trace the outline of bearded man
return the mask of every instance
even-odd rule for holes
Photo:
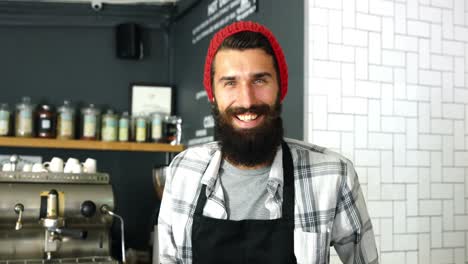
[[[216,33],[210,43],[205,64],[204,83],[216,122],[215,130],[216,142],[190,148],[176,156],[171,164],[161,205],[158,227],[161,263],[226,264],[259,264],[328,263],[330,246],[334,246],[343,263],[378,263],[378,259],[374,235],[360,186],[352,163],[347,159],[324,148],[283,137],[281,106],[288,90],[288,69],[282,49],[273,34],[265,27],[257,23],[240,21],[227,26]]]

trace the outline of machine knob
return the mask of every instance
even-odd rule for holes
[[[94,216],[94,215],[96,211],[96,207],[95,203],[89,200],[85,200],[81,205],[81,214],[84,216],[89,218]]]

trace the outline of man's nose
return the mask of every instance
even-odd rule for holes
[[[256,97],[255,99],[255,94],[254,87],[248,82],[243,82],[240,86],[239,92],[237,100],[239,105],[245,108],[248,108],[255,104]]]

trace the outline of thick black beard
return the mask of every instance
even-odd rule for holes
[[[281,104],[277,101],[273,107],[271,107],[265,104],[261,105],[256,105],[249,108],[229,108],[221,114],[216,103],[212,104],[212,111],[215,121],[215,138],[219,141],[223,157],[233,164],[251,167],[264,164],[271,164],[274,158],[283,138],[283,128],[281,116]],[[264,115],[265,119],[261,125],[252,129],[237,129],[233,127],[230,120],[237,114],[245,113],[249,112]]]

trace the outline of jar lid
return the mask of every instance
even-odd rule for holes
[[[164,113],[158,112],[155,112],[151,113],[151,116],[154,117],[163,117],[164,115]]]
[[[16,105],[17,109],[22,109],[31,107],[31,98],[26,96],[21,98],[23,99],[18,103]]]
[[[51,111],[53,108],[53,106],[49,104],[43,104],[39,105],[39,108],[43,110]]]
[[[64,100],[63,105],[62,104],[59,108],[58,106],[58,111],[61,112],[74,111],[74,110],[72,106],[70,101],[68,100]]]
[[[166,116],[165,119],[166,122],[175,124],[182,123],[182,118],[178,116]]]
[[[31,98],[28,96],[24,96],[23,98],[22,96],[22,101],[20,102],[25,103],[30,103],[31,102]]]
[[[90,103],[92,104],[87,105],[89,106],[87,107],[82,108],[81,112],[84,114],[94,114],[98,115],[99,113],[99,109],[96,108],[94,104]]]

